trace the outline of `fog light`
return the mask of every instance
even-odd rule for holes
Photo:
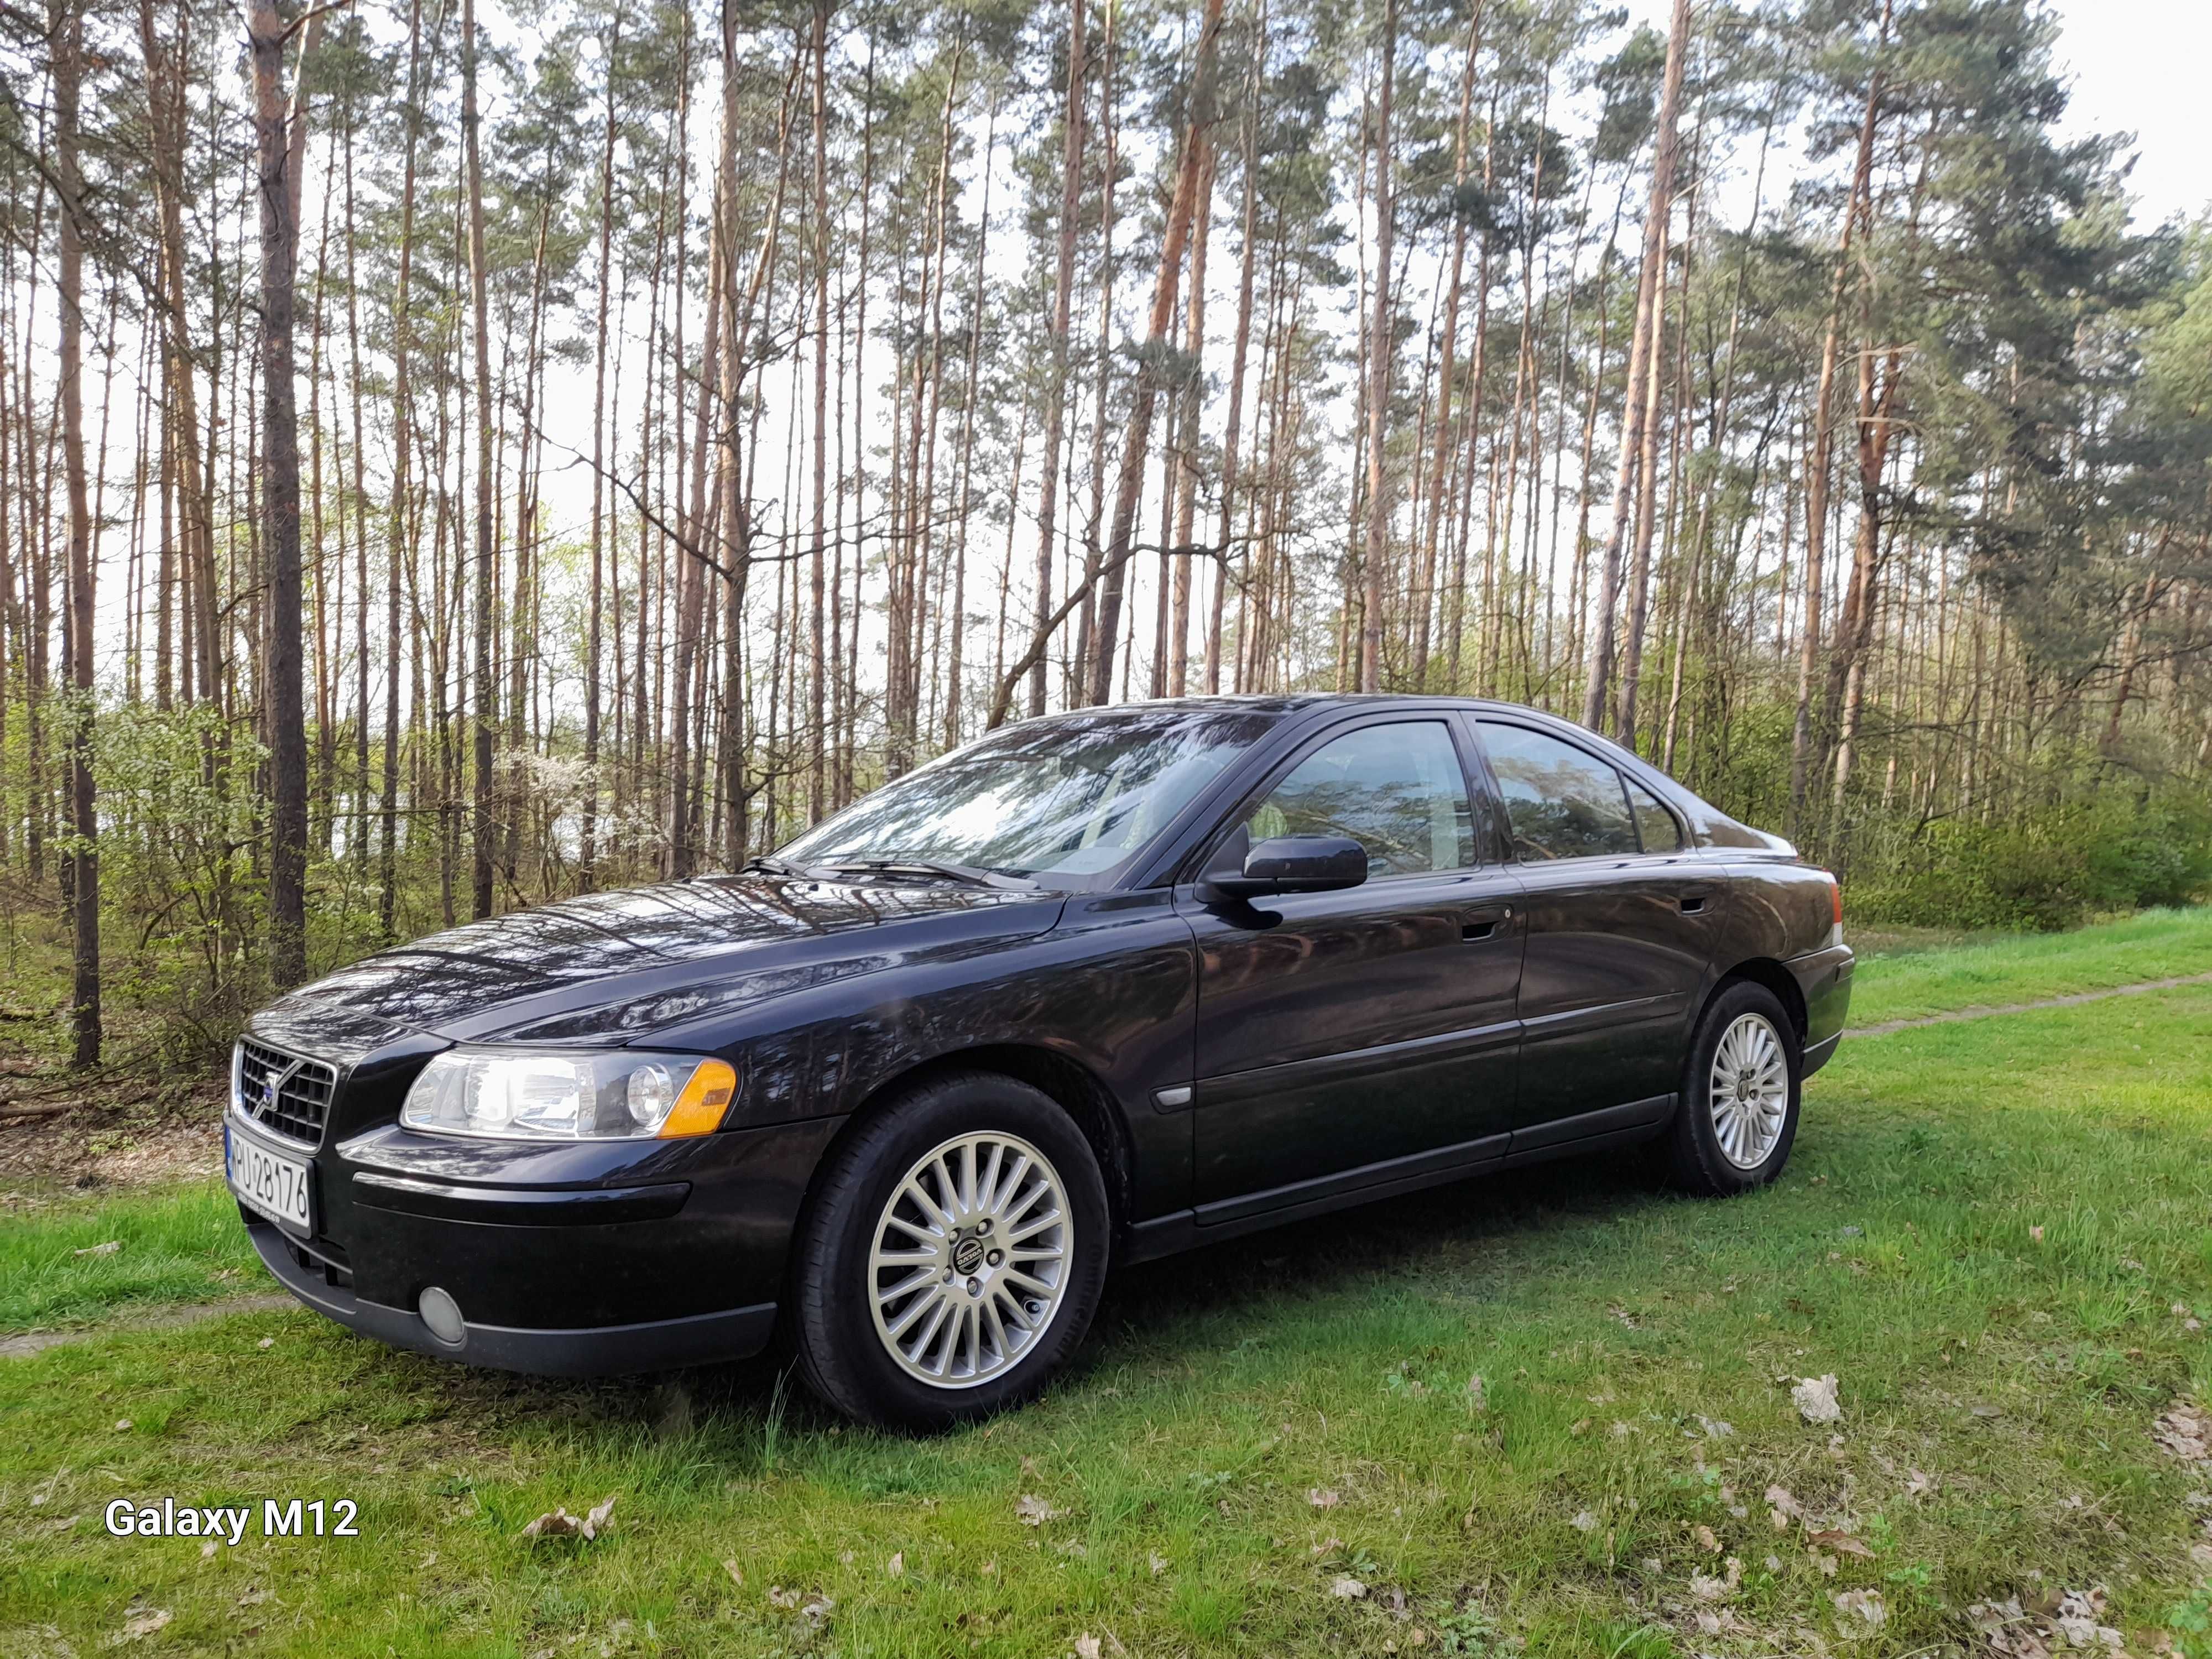
[[[434,1285],[422,1291],[418,1299],[418,1312],[427,1328],[440,1341],[453,1346],[459,1346],[465,1338],[466,1328],[458,1304],[451,1294]]]

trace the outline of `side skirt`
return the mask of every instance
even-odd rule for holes
[[[1182,1210],[1130,1227],[1118,1260],[1124,1266],[1158,1259],[1212,1243],[1499,1170],[1640,1143],[1660,1135],[1673,1118],[1678,1097],[1671,1093],[1510,1133],[1494,1136],[1262,1193]]]

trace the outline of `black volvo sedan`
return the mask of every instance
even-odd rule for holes
[[[1853,972],[1834,880],[1611,744],[1528,708],[1451,698],[1304,696],[1186,700],[1082,712],[1006,728],[886,786],[746,869],[503,915],[383,953],[289,994],[257,1013],[236,1049],[225,1164],[261,1258],[308,1306],[386,1343],[473,1364],[562,1376],[641,1371],[754,1353],[781,1327],[815,1389],[846,1413],[885,1425],[940,1426],[1033,1395],[1082,1342],[1110,1261],[1135,1261],[1472,1175],[1640,1141],[1691,1191],[1729,1195],[1773,1180],[1791,1152],[1802,1079],[1835,1050]]]

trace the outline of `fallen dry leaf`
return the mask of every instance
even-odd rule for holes
[[[894,1577],[903,1577],[905,1571],[905,1565],[902,1551],[894,1553],[886,1565],[885,1570],[888,1576]]]
[[[1471,1376],[1466,1387],[1466,1391],[1471,1407],[1477,1411],[1486,1410],[1487,1401],[1486,1380],[1479,1372]]]
[[[1699,1523],[1692,1528],[1693,1539],[1699,1547],[1709,1553],[1718,1553],[1722,1547],[1720,1541],[1712,1528],[1708,1525]]]
[[[161,1631],[172,1621],[173,1613],[166,1608],[140,1608],[127,1610],[125,1622],[118,1635],[110,1640],[116,1645],[137,1641]]]
[[[1307,1500],[1311,1506],[1322,1510],[1332,1509],[1340,1505],[1342,1500],[1340,1494],[1334,1489],[1318,1487],[1307,1491]]]
[[[1839,1626],[1846,1635],[1854,1637],[1869,1634],[1877,1630],[1886,1622],[1887,1613],[1880,1592],[1869,1589],[1856,1589],[1835,1594],[1832,1599],[1838,1611]]]
[[[537,1516],[522,1529],[521,1535],[533,1539],[577,1534],[587,1540],[594,1540],[607,1525],[619,1495],[611,1495],[580,1518],[568,1514],[564,1508],[558,1506],[552,1511]]]
[[[1154,1551],[1149,1554],[1148,1563],[1152,1575],[1157,1577],[1167,1571],[1170,1565],[1169,1559]]]
[[[1839,1529],[1830,1528],[1807,1533],[1808,1544],[1823,1546],[1838,1553],[1863,1559],[1873,1559],[1874,1551],[1856,1536]]]
[[[2185,1462],[2198,1462],[2212,1459],[2212,1418],[2191,1401],[2180,1401],[2157,1419],[2153,1430],[2157,1443],[2171,1455]]]
[[[1347,1577],[1339,1577],[1332,1583],[1330,1594],[1334,1598],[1351,1600],[1364,1598],[1368,1595],[1368,1586],[1360,1580]]]
[[[1025,1526],[1040,1527],[1060,1516],[1063,1512],[1055,1509],[1043,1498],[1024,1493],[1014,1505],[1017,1518]]]
[[[1098,1638],[1087,1632],[1079,1636],[1075,1640],[1074,1651],[1077,1659],[1101,1659],[1103,1646]]]
[[[1838,1379],[1832,1373],[1816,1378],[1803,1378],[1792,1389],[1792,1399],[1805,1422],[1810,1424],[1822,1424],[1838,1421],[1841,1414],[1837,1394]]]
[[[1599,1522],[1592,1511],[1584,1510],[1577,1513],[1568,1523],[1579,1531],[1586,1533],[1594,1532]]]
[[[1725,1562],[1724,1576],[1716,1577],[1693,1572],[1688,1583],[1692,1595],[1700,1601],[1721,1601],[1730,1595],[1741,1583],[1743,1565],[1738,1558],[1731,1556]]]
[[[118,1254],[123,1246],[120,1240],[111,1240],[94,1246],[73,1250],[72,1255],[76,1257],[105,1256]]]
[[[819,1625],[836,1606],[833,1599],[818,1593],[805,1595],[796,1589],[772,1585],[768,1591],[768,1599],[771,1605],[784,1610],[799,1612],[811,1623]]]
[[[743,1571],[735,1558],[726,1558],[721,1564],[726,1572],[736,1585],[742,1587],[744,1582]]]

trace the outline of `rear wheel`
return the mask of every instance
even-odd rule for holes
[[[1787,1164],[1796,1131],[1801,1107],[1802,1054],[1795,1027],[1778,998],[1763,986],[1741,981],[1726,987],[1713,999],[1698,1024],[1686,1062],[1679,1110],[1668,1145],[1671,1176],[1677,1184],[1692,1192],[1719,1197],[1743,1192],[1772,1181]]]
[[[981,1416],[1034,1395],[1079,1345],[1095,1310],[1107,1260],[1109,1228],[1105,1192],[1096,1158],[1083,1135],[1055,1103],[1028,1085],[994,1073],[962,1073],[921,1085],[866,1125],[833,1158],[810,1212],[796,1261],[796,1344],[807,1379],[833,1406],[865,1420],[893,1428],[937,1428]]]

